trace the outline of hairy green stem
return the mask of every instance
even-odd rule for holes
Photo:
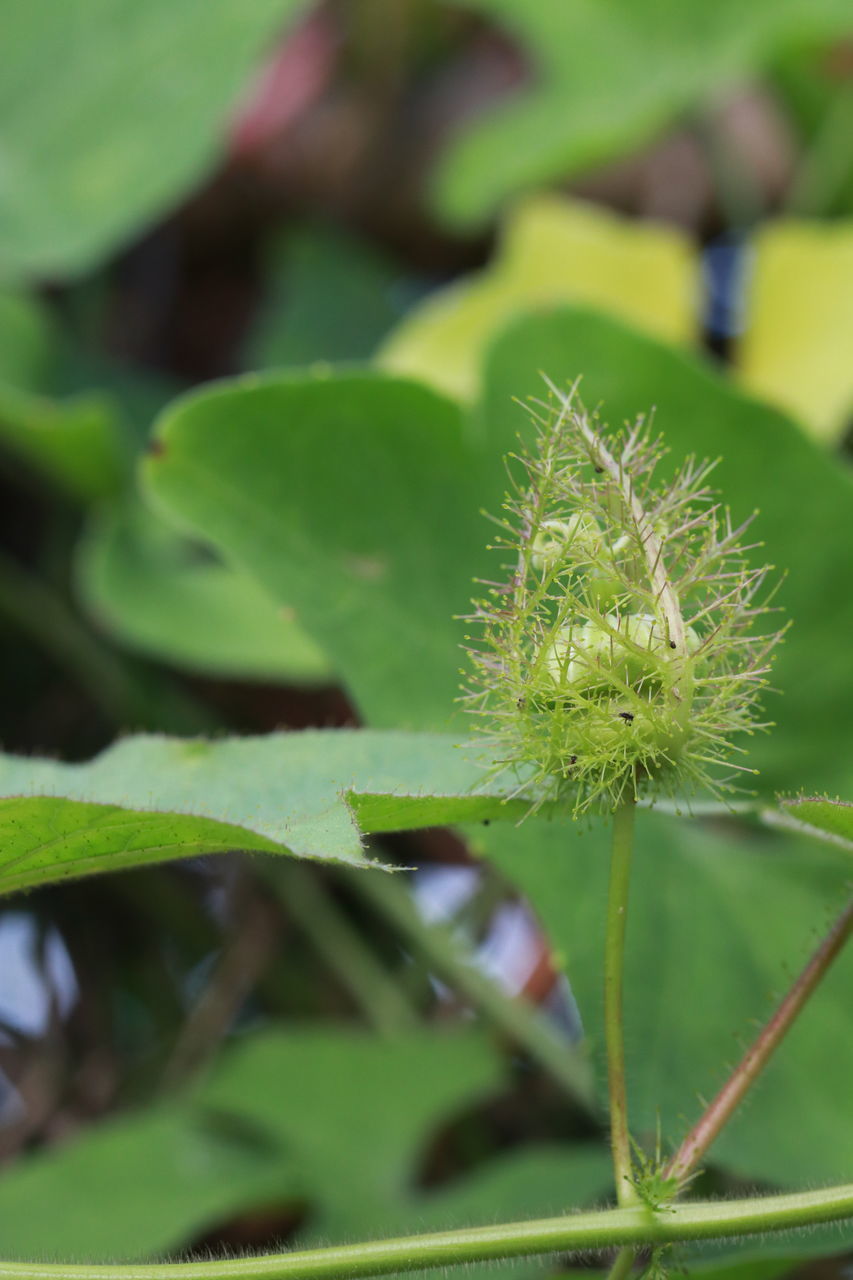
[[[815,1191],[748,1199],[686,1203],[655,1212],[644,1205],[505,1224],[258,1257],[247,1257],[181,1264],[123,1265],[78,1265],[0,1262],[0,1280],[280,1280],[338,1280],[405,1272],[499,1259],[605,1248],[619,1245],[650,1246],[679,1242],[738,1237],[822,1224],[853,1217],[853,1183]]]
[[[608,1086],[612,1152],[617,1200],[623,1206],[636,1203],[632,1177],[632,1165],[626,1091],[623,1025],[623,987],[625,935],[634,827],[635,804],[632,799],[623,802],[614,814],[604,962],[604,1017],[608,1072]]]
[[[395,876],[359,871],[346,872],[352,887],[388,920],[396,925],[411,947],[455,989],[500,1030],[528,1052],[564,1089],[577,1105],[592,1114],[596,1111],[592,1079],[588,1061],[569,1043],[554,1031],[539,1011],[524,999],[509,996],[493,981],[474,967],[449,929],[436,924],[428,925],[421,920],[404,885]]]

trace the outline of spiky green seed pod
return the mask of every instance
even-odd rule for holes
[[[769,569],[750,569],[740,540],[750,520],[735,530],[706,483],[714,464],[688,460],[672,480],[656,484],[654,473],[666,451],[641,418],[632,428],[604,434],[575,397],[552,388],[552,400],[530,409],[539,427],[535,448],[508,461],[513,489],[506,504],[499,547],[512,553],[508,580],[475,605],[482,640],[472,651],[474,673],[464,697],[501,768],[511,767],[533,808],[552,800],[568,800],[577,814],[595,805],[610,809],[645,792],[683,796],[697,790],[719,794],[734,789],[734,778],[747,767],[732,760],[743,749],[732,738],[767,726],[757,719],[757,702],[780,631],[762,634],[755,622],[770,610],[757,600]]]

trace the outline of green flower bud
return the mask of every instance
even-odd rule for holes
[[[586,558],[593,559],[600,554],[603,546],[602,532],[596,521],[590,517],[580,514],[570,516],[566,519],[548,519],[540,524],[531,547],[531,566],[539,571],[548,572],[557,564],[565,561],[567,553],[571,552],[573,561],[580,562]]]
[[[579,404],[551,388],[557,401],[534,413],[539,429],[535,450],[520,457],[529,482],[507,501],[509,536],[499,545],[511,554],[506,585],[493,587],[474,615],[484,631],[481,646],[470,651],[475,669],[465,698],[500,768],[514,768],[534,808],[547,801],[568,800],[578,813],[596,804],[612,807],[645,791],[677,794],[696,789],[719,794],[732,789],[731,771],[745,768],[732,760],[735,733],[766,727],[755,720],[756,703],[766,681],[771,651],[782,632],[758,633],[756,623],[768,610],[756,600],[768,570],[749,568],[727,514],[714,505],[706,481],[712,466],[689,461],[668,485],[655,487],[651,477],[665,449],[640,421],[632,428],[603,437]]]
[[[560,628],[545,656],[544,669],[558,688],[587,690],[612,685],[614,678],[639,692],[660,687],[665,669],[678,659],[658,621],[653,614],[621,615],[609,613],[602,624],[594,621],[569,624]],[[685,652],[693,656],[701,645],[694,627],[685,628]]]

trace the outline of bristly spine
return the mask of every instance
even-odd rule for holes
[[[549,382],[550,398],[526,405],[537,427],[534,445],[507,459],[510,486],[496,546],[511,556],[501,583],[482,583],[488,593],[473,606],[478,635],[469,637],[472,668],[463,696],[497,769],[515,774],[514,795],[529,796],[533,810],[546,802],[568,802],[576,815],[594,809],[612,810],[628,799],[663,794],[678,798],[697,791],[722,795],[739,789],[738,779],[754,770],[735,758],[747,754],[732,738],[769,727],[758,716],[758,700],[766,684],[773,650],[785,628],[765,632],[756,622],[772,611],[765,587],[770,567],[750,568],[742,538],[753,516],[736,528],[707,482],[716,463],[688,458],[672,480],[656,482],[655,472],[667,451],[644,417],[622,430],[609,431],[579,402],[576,384],[565,393]]]

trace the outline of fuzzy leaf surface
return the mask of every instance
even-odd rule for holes
[[[479,790],[483,772],[446,735],[312,730],[262,737],[211,741],[142,736],[125,739],[87,764],[69,764],[12,756],[0,756],[0,892],[10,892],[73,877],[234,849],[368,865],[362,842],[363,834],[501,815],[520,817],[523,808],[501,806],[499,784]]]
[[[816,835],[828,836],[836,842],[844,844],[853,852],[853,804],[841,800],[819,797],[781,797],[779,804],[784,813],[814,829]]]

